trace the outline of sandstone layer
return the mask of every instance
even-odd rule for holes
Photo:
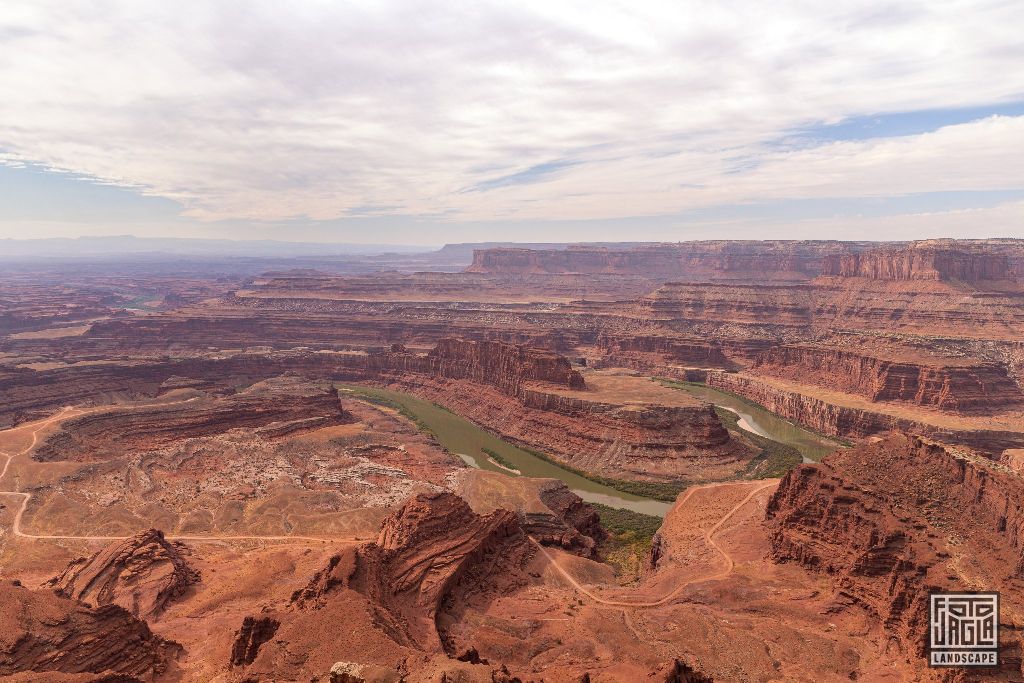
[[[120,606],[112,605],[92,608],[47,590],[29,590],[16,582],[2,581],[0,585],[0,676],[29,672],[41,681],[52,673],[67,673],[119,674],[148,680],[162,680],[173,674],[174,661],[181,651],[179,644],[154,636],[145,622],[134,617]]]
[[[835,578],[837,610],[860,609],[870,614],[869,622],[885,629],[898,645],[903,657],[923,663],[930,591],[1002,590],[1001,620],[1002,680],[1017,680],[1021,673],[1021,643],[1014,625],[1022,608],[1020,582],[1024,559],[1024,484],[1017,475],[969,454],[958,453],[913,436],[894,435],[879,442],[832,455],[820,464],[799,466],[784,478],[766,510],[772,530],[772,555],[778,562],[792,562]]]
[[[160,530],[151,529],[120,542],[115,542],[88,558],[80,558],[72,562],[61,575],[47,582],[58,594],[75,599],[95,607],[113,604],[119,605],[137,617],[148,619],[159,616],[173,600],[179,599],[191,585],[199,580],[199,575],[189,564],[184,554],[184,547],[167,541]]]
[[[1004,365],[952,358],[930,358],[922,353],[906,353],[896,357],[848,349],[802,344],[777,346],[762,353],[749,368],[749,372],[821,385],[865,396],[873,401],[900,401],[957,413],[986,413],[1024,405],[1024,391],[1008,376]]]
[[[516,574],[533,551],[513,512],[500,509],[483,516],[475,514],[461,498],[444,493],[416,496],[385,520],[376,541],[333,556],[302,590],[296,591],[288,607],[248,619],[240,630],[234,665],[246,667],[246,675],[292,677],[330,670],[332,663],[340,660],[365,662],[383,649],[395,657],[412,652],[443,653],[447,646],[439,614],[469,594],[493,594],[525,580]],[[369,629],[365,643],[340,642],[330,648],[317,645],[316,631],[342,619],[355,629]]]

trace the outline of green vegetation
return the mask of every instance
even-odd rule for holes
[[[404,404],[373,392],[359,387],[345,387],[350,393],[360,399],[372,404],[389,408],[394,410],[407,419],[414,423],[419,430],[431,436],[436,438],[436,435],[431,427],[417,415],[406,407]]]
[[[643,569],[649,558],[654,536],[662,524],[661,518],[595,503],[589,503],[600,515],[602,525],[610,532],[608,538],[602,544],[600,550],[605,561],[614,568],[619,581],[624,584],[637,582],[642,576]]]
[[[665,502],[674,502],[679,493],[687,488],[691,483],[681,480],[670,482],[649,482],[621,480],[605,477],[572,467],[564,462],[542,452],[526,447],[519,448],[538,458],[595,483],[600,484],[624,493]]]
[[[496,463],[501,466],[515,472],[520,472],[517,466],[512,462],[493,449],[486,447],[481,447],[481,451]]]
[[[744,396],[716,387],[708,387],[707,383],[677,380],[661,377],[652,377],[652,379],[669,388],[679,389],[685,391],[684,387],[698,387],[712,389],[717,392],[731,397],[749,407],[775,415],[774,413],[764,406]],[[853,442],[837,436],[828,435],[803,425],[797,425],[777,415],[777,418],[788,422],[796,427],[825,441],[837,444],[842,447],[851,447]]]
[[[588,504],[600,514],[602,526],[615,534],[632,534],[636,537],[651,539],[664,522],[661,518],[624,509],[616,508],[602,504],[593,502]]]
[[[431,435],[453,452],[470,454],[483,452],[501,466],[521,472],[525,476],[552,476],[565,480],[565,476],[556,471],[536,472],[528,471],[528,465],[513,459],[517,452],[522,452],[558,469],[619,492],[665,502],[673,502],[679,493],[688,486],[689,482],[682,481],[668,482],[633,482],[599,476],[573,467],[545,453],[517,444],[513,444],[492,434],[441,406],[411,396],[407,402],[383,394],[385,390],[342,384],[338,387],[347,390],[349,394],[362,400],[393,409],[416,424],[423,431]],[[414,410],[417,404],[429,406],[437,410],[433,426]],[[486,433],[479,435],[481,440],[470,438],[463,423],[468,423],[474,429]],[[452,438],[468,437],[463,441],[453,442]],[[441,434],[448,436],[446,441]]]
[[[744,430],[738,426],[739,416],[727,409],[716,406],[715,411],[724,426],[731,431],[741,432],[745,438],[761,449],[761,453],[750,461],[745,468],[736,474],[735,479],[759,479],[780,477],[803,462],[802,454],[794,447]]]

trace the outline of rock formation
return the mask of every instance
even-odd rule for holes
[[[1004,669],[1021,671],[1020,641],[1007,619],[1021,607],[1021,595],[1016,588],[1024,570],[1024,482],[1018,476],[983,459],[949,450],[916,437],[893,435],[881,441],[831,455],[820,464],[799,466],[785,477],[769,503],[766,514],[772,531],[772,553],[777,562],[791,562],[835,577],[837,609],[860,608],[898,642],[904,656],[923,664],[929,591],[1003,590],[1002,660]]]
[[[879,280],[904,281],[918,280],[953,281],[976,283],[986,280],[1006,280],[1012,278],[1007,255],[963,248],[942,248],[916,245],[912,247],[871,249],[860,253],[842,254],[830,254],[824,260],[822,276],[861,277]]]
[[[742,396],[794,422],[828,435],[862,437],[878,435],[892,430],[925,435],[947,443],[964,445],[995,457],[1007,449],[1024,447],[1024,432],[1020,429],[1001,429],[989,426],[970,427],[965,424],[955,427],[931,424],[923,416],[918,419],[892,412],[876,410],[870,404],[860,407],[828,400],[774,384],[770,379],[743,374],[712,371],[705,376],[708,386]]]
[[[500,566],[513,564],[531,552],[514,512],[499,509],[485,516],[476,515],[463,500],[449,493],[417,495],[385,521],[376,542],[362,547],[353,555],[336,556],[326,568],[315,576],[307,587],[294,596],[293,603],[302,610],[312,608],[329,599],[336,586],[351,587],[368,597],[375,612],[387,630],[399,643],[425,650],[439,650],[441,645],[435,623],[436,614],[442,602],[460,581],[480,572],[485,576]]]
[[[260,617],[246,616],[235,637],[231,652],[230,665],[236,667],[252,664],[258,654],[260,647],[272,638],[280,626],[280,622],[270,617]]]
[[[478,599],[505,593],[523,582],[522,569],[534,552],[513,511],[499,509],[485,515],[476,515],[462,499],[448,492],[416,495],[384,521],[376,542],[349,548],[331,557],[327,564],[313,575],[305,587],[294,592],[288,607],[247,618],[236,635],[231,661],[255,675],[269,670],[283,677],[316,665],[314,656],[304,665],[283,662],[281,655],[286,651],[290,662],[306,647],[323,647],[316,631],[349,613],[351,629],[370,627],[360,660],[351,656],[361,651],[349,649],[344,661],[380,667],[389,662],[364,659],[376,652],[388,653],[419,652],[443,654],[448,646],[438,623],[439,614],[458,605],[470,596]],[[331,657],[333,651],[328,648],[316,656]],[[345,642],[347,648],[359,643]]]
[[[896,358],[858,350],[834,348],[805,344],[776,346],[762,353],[751,366],[749,372],[800,381],[868,397],[871,401],[906,401],[917,405],[960,413],[987,412],[1024,405],[1024,392],[1009,376],[1001,364],[963,359],[930,357],[923,352],[912,353],[905,351]]]
[[[199,581],[199,574],[191,567],[183,554],[183,546],[167,541],[160,530],[149,529],[123,541],[114,542],[89,558],[81,558],[72,562],[61,575],[49,581],[48,585],[61,595],[81,601],[95,607],[113,604],[121,606],[137,617],[148,619],[159,616],[170,602],[181,597],[190,585]]]
[[[51,673],[80,673],[113,674],[136,677],[149,681],[159,680],[173,668],[175,659],[181,652],[180,645],[153,635],[145,621],[136,618],[120,606],[112,604],[94,608],[45,590],[29,590],[16,582],[2,581],[0,585],[0,677],[28,672],[36,676],[35,680],[47,680]]]
[[[98,460],[130,450],[156,450],[180,439],[208,436],[242,428],[265,428],[268,435],[279,436],[293,429],[307,429],[341,423],[347,419],[341,406],[336,388],[326,382],[313,382],[292,376],[284,376],[253,384],[240,392],[219,398],[196,396],[191,400],[138,408],[128,411],[112,411],[82,416],[69,422],[32,455],[37,460],[79,459]]]
[[[515,511],[519,516],[522,530],[542,544],[552,546],[596,560],[598,545],[607,537],[597,512],[559,480],[527,477],[509,477],[502,473],[467,468],[457,474],[454,491],[469,504],[476,513],[486,515],[500,508]]]

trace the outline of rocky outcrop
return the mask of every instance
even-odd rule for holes
[[[1024,394],[1001,364],[950,358],[930,358],[923,353],[905,352],[902,358],[890,358],[861,351],[801,344],[774,347],[761,354],[749,370],[753,373],[788,379],[864,396],[873,401],[901,401],[952,412],[966,413],[979,412],[985,413],[1024,405]]]
[[[702,671],[698,667],[678,659],[671,666],[664,679],[665,683],[714,683],[714,679]]]
[[[385,521],[376,542],[333,557],[326,567],[315,575],[306,587],[293,596],[292,604],[299,610],[318,609],[340,589],[350,588],[366,596],[380,624],[397,643],[423,650],[441,650],[441,642],[434,620],[442,603],[462,580],[472,585],[505,566],[519,566],[532,552],[515,513],[501,508],[485,516],[478,515],[460,498],[450,493],[418,494]]]
[[[819,464],[800,466],[785,476],[769,503],[766,514],[771,530],[772,556],[776,561],[794,563],[835,577],[837,610],[852,607],[867,611],[913,658],[923,656],[929,591],[1007,590],[1024,576],[1024,480],[984,460],[953,451],[917,437],[893,435],[877,443],[835,453]],[[1004,644],[1017,649],[1003,658],[1006,666],[1020,666],[1019,639],[1010,629],[1003,629]],[[1019,592],[1004,592],[1004,616],[1018,609]]]
[[[35,680],[46,680],[51,673],[102,673],[136,677],[146,680],[158,680],[172,669],[174,660],[181,652],[180,646],[153,634],[146,623],[119,606],[112,604],[94,608],[47,590],[29,590],[16,582],[4,581],[0,583],[0,677],[32,671],[36,676]]]
[[[80,558],[72,562],[61,575],[49,581],[48,585],[61,595],[81,601],[95,607],[113,604],[119,605],[138,617],[146,619],[159,616],[169,603],[181,597],[188,587],[199,580],[199,573],[191,567],[184,556],[184,546],[167,541],[160,530],[150,529],[123,541],[114,542],[89,558]]]
[[[508,509],[518,513],[522,530],[542,544],[556,547],[587,557],[596,559],[598,545],[606,536],[597,512],[560,480],[529,477],[509,477],[502,473],[472,468],[468,468],[458,472],[453,478],[453,491],[467,502],[477,514],[486,515],[498,509]]]
[[[1007,449],[1024,447],[1024,432],[992,429],[953,429],[877,411],[842,405],[794,391],[776,387],[768,381],[744,374],[709,371],[705,379],[708,386],[742,396],[789,420],[827,435],[835,436],[864,437],[895,431],[920,434],[951,444],[960,444],[996,457]]]
[[[533,579],[525,570],[536,552],[519,525],[517,514],[501,508],[482,515],[474,513],[463,499],[447,492],[416,495],[383,521],[377,541],[345,548],[330,557],[286,605],[264,608],[260,614],[246,619],[237,632],[231,660],[248,678],[264,680],[299,680],[322,679],[328,671],[370,681],[385,680],[372,677],[397,670],[405,674],[416,668],[420,680],[440,680],[442,671],[476,667],[455,658],[469,650],[460,631],[449,631],[468,604],[477,610],[520,589]],[[490,667],[476,669],[490,676]]]
[[[331,667],[329,683],[400,683],[403,678],[399,672],[389,668],[353,662],[337,662]]]
[[[566,358],[547,351],[495,341],[471,341],[456,339],[443,339],[426,356],[429,374],[455,379],[466,379],[495,386],[510,395],[518,395],[526,381],[536,381],[554,384],[574,389],[585,389],[585,383],[580,373],[573,369]]]
[[[260,617],[246,616],[237,632],[232,647],[230,662],[233,667],[245,666],[253,663],[261,646],[272,638],[280,626],[280,622],[270,617]]]
[[[601,524],[599,514],[576,494],[572,492],[564,482],[552,480],[539,488],[539,498],[554,514],[555,518],[561,520],[565,525],[574,530],[581,536],[599,544],[607,535]],[[578,543],[574,537],[567,543],[564,535],[558,539],[564,549],[570,549]],[[524,527],[534,537],[544,537],[544,533],[535,533],[529,526],[532,520],[528,514]]]
[[[988,280],[1006,280],[1012,277],[1008,259],[1005,254],[961,248],[941,248],[914,245],[909,247],[874,249],[858,253],[828,255],[823,261],[822,276],[861,277],[879,280],[902,281],[920,280],[933,281],[955,281],[973,283]]]
[[[341,406],[336,389],[329,382],[315,382],[292,376],[284,376],[254,384],[235,394],[220,398],[196,396],[191,400],[133,408],[129,411],[107,411],[82,416],[69,421],[32,454],[36,460],[99,460],[120,455],[127,451],[156,450],[181,439],[209,436],[240,428],[254,429],[267,428],[261,433],[267,437],[281,436],[297,429],[307,429],[342,423],[348,419]]]
[[[632,336],[602,335],[598,342],[599,347],[607,354],[603,360],[606,365],[616,365],[620,367],[637,367],[641,369],[655,365],[676,364],[704,367],[729,367],[731,364],[717,343],[695,339],[682,339],[661,335],[644,335]],[[656,356],[656,359],[647,359],[648,355]]]

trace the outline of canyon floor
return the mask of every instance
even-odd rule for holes
[[[231,260],[194,264],[145,260],[17,262],[0,276],[0,679],[16,681],[490,681],[1023,681],[1020,633],[1024,588],[1024,243],[1012,240],[932,241],[912,243],[722,242],[527,249],[460,246],[414,257]],[[928,596],[935,592],[1000,591],[1000,667],[937,669],[927,667]]]

